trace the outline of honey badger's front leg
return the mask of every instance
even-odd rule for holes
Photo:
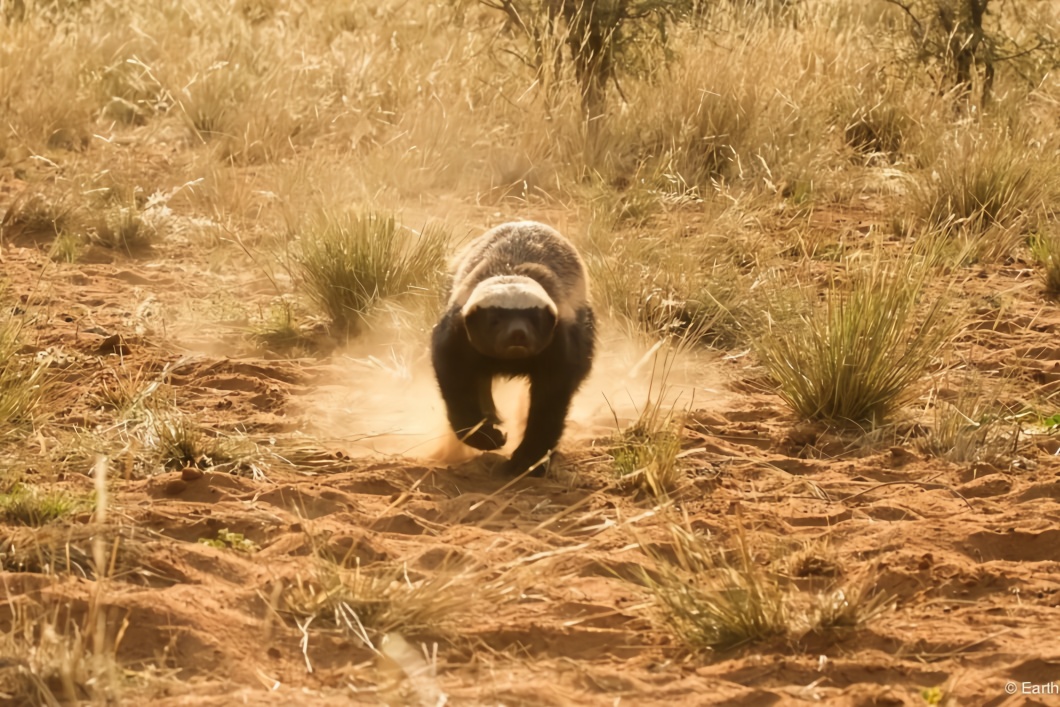
[[[432,361],[451,427],[461,442],[481,451],[492,451],[503,447],[506,441],[506,435],[495,426],[498,421],[492,397],[492,371],[483,370],[482,360],[472,352],[450,317],[443,320],[433,332],[433,344]]]
[[[533,467],[531,475],[540,476],[546,471],[549,452],[554,450],[563,434],[566,418],[573,396],[577,389],[577,383],[548,375],[531,376],[530,385],[530,404],[525,433],[522,441],[502,468],[503,472],[510,475],[519,475]]]
[[[587,307],[577,311],[575,321],[561,324],[547,359],[530,374],[530,406],[523,440],[503,469],[505,473],[518,475],[533,467],[532,475],[543,475],[547,467],[547,456],[557,445],[563,433],[572,398],[590,372],[595,346],[595,321],[591,310]]]

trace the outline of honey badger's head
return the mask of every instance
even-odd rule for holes
[[[557,322],[557,307],[540,283],[529,277],[513,275],[486,278],[474,288],[461,311],[464,324],[471,345],[484,356],[501,359],[518,359],[536,356],[551,343]]]

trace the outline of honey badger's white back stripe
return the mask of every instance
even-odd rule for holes
[[[465,316],[480,308],[521,309],[532,309],[537,308],[548,309],[555,317],[558,308],[542,286],[535,280],[528,276],[497,276],[485,279],[476,286],[461,310],[461,314]]]

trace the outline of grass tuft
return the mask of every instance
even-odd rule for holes
[[[87,510],[90,506],[86,499],[76,497],[61,491],[50,491],[20,483],[15,485],[12,489],[0,495],[0,511],[6,521],[33,527],[40,527],[56,520],[60,520],[80,511]]]
[[[959,463],[996,461],[1013,450],[1012,435],[1018,428],[1018,423],[1002,401],[1002,395],[1012,382],[1011,376],[990,380],[977,373],[956,379],[954,389],[934,391],[931,401],[927,435],[917,442],[922,451]]]
[[[38,411],[39,404],[48,391],[50,385],[46,379],[47,360],[23,356],[18,353],[20,346],[19,336],[21,329],[20,323],[9,316],[5,321],[0,319],[0,434],[7,432],[32,423]]]
[[[379,637],[391,632],[414,634],[440,629],[461,616],[470,615],[485,602],[494,607],[507,598],[514,598],[514,588],[509,577],[496,577],[487,569],[470,567],[444,568],[429,576],[412,573],[405,564],[390,563],[363,568],[357,562],[352,569],[321,558],[316,575],[310,580],[299,580],[286,595],[286,607],[295,616],[318,617],[357,636]]]
[[[809,634],[825,634],[858,628],[884,611],[888,605],[882,596],[857,587],[831,587],[824,591],[807,591],[755,561],[745,530],[739,529],[735,547],[728,551],[719,549],[714,540],[672,524],[673,556],[651,551],[655,563],[656,575],[643,571],[642,578],[657,604],[662,621],[682,643],[694,650],[729,650],[746,644],[777,639],[799,640]]]
[[[27,190],[23,192],[11,202],[0,221],[0,237],[6,238],[19,236],[30,239],[55,237],[73,227],[76,220],[75,208],[69,195],[48,195],[40,193],[32,193]]]
[[[945,297],[926,292],[931,270],[913,260],[891,263],[876,256],[869,266],[848,266],[845,280],[833,279],[821,302],[807,301],[800,314],[789,314],[773,320],[756,335],[752,343],[778,394],[801,418],[841,425],[874,425],[882,422],[912,396],[914,386],[934,363],[944,346],[952,340],[956,327]]]
[[[155,418],[153,426],[153,440],[160,456],[162,465],[168,468],[181,468],[188,467],[209,468],[229,460],[229,455],[221,441],[206,434],[197,424],[180,414],[165,414]]]
[[[684,427],[682,419],[671,410],[661,410],[661,400],[657,400],[642,411],[639,418],[633,425],[616,435],[611,451],[615,471],[622,483],[633,484],[658,499],[666,499],[680,487],[686,476],[679,459],[681,448],[681,433]]]
[[[1047,294],[1053,297],[1060,297],[1060,236],[1051,234],[1039,234],[1032,238],[1030,243],[1033,256],[1041,267],[1041,277]]]
[[[1015,137],[997,131],[964,135],[942,152],[928,175],[916,182],[911,192],[911,210],[927,227],[958,243],[967,261],[990,261],[1005,257],[1022,242],[1026,233],[1037,227],[1048,205],[1054,201],[1060,187],[1055,167],[1042,158],[1041,150],[1018,142]]]
[[[366,316],[384,299],[417,293],[426,294],[437,292],[449,239],[448,231],[431,224],[418,233],[399,225],[394,217],[376,212],[329,211],[323,210],[311,219],[300,235],[301,249],[297,259],[297,269],[304,292],[313,304],[329,318],[339,336],[353,336],[363,329]]]

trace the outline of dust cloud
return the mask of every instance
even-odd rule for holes
[[[450,465],[466,462],[480,454],[459,443],[446,422],[445,409],[431,368],[426,341],[417,346],[361,342],[334,359],[325,380],[303,398],[302,413],[310,432],[326,438],[352,456],[377,456],[406,458],[429,464]],[[724,395],[718,355],[707,352],[675,349],[663,343],[631,337],[613,327],[602,327],[593,371],[573,401],[564,441],[603,439],[634,422],[645,408],[657,404],[660,409],[678,411],[710,407]],[[519,441],[525,424],[529,389],[524,380],[495,380],[493,394],[509,440],[502,453],[509,454]]]

